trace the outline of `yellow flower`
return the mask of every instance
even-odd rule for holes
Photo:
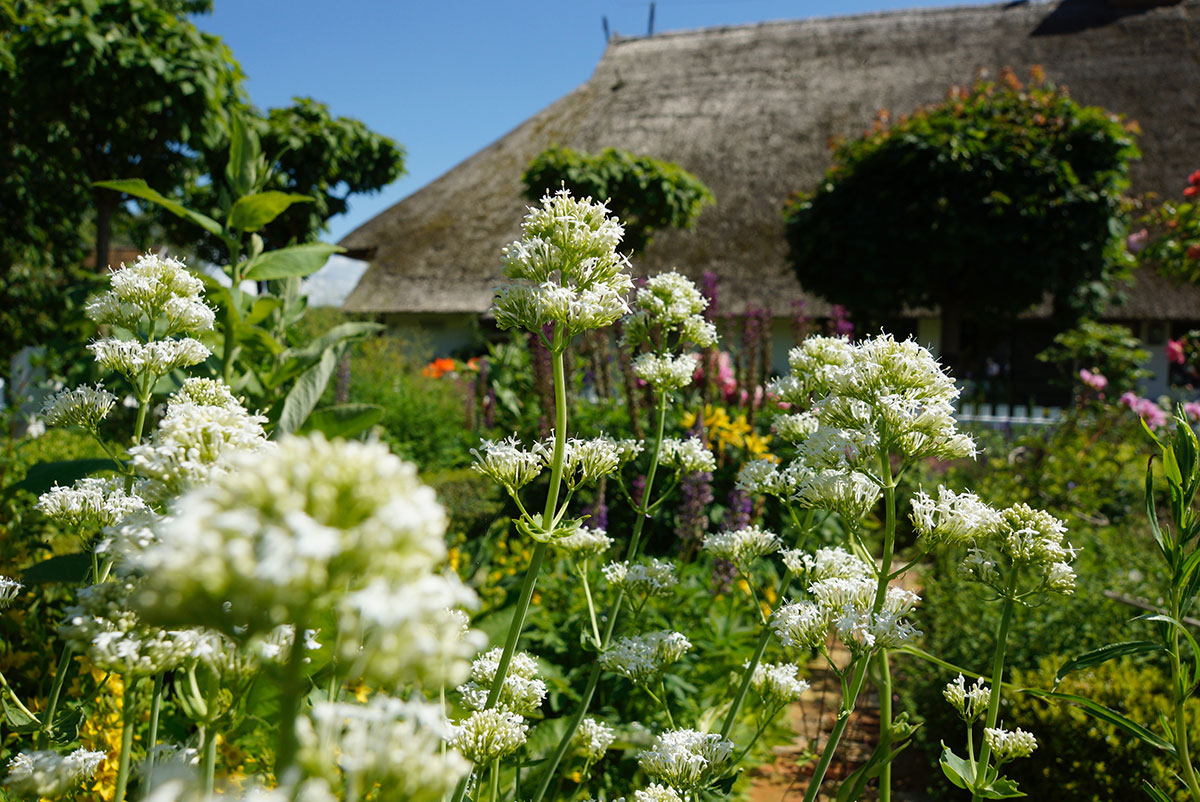
[[[768,452],[768,447],[771,440],[771,435],[761,436],[755,433],[749,433],[745,435],[744,442],[745,449],[751,454],[759,457],[771,459],[773,461],[779,461],[776,457]]]

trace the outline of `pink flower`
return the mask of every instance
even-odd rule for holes
[[[1158,428],[1166,425],[1168,420],[1167,413],[1152,400],[1139,397],[1131,392],[1126,392],[1120,398],[1120,403],[1128,407],[1137,414],[1152,428]]]
[[[1182,403],[1182,408],[1188,419],[1194,423],[1196,422],[1200,422],[1200,402],[1196,401],[1191,401]]]
[[[1131,253],[1138,253],[1146,248],[1149,241],[1149,231],[1144,228],[1136,232],[1131,233],[1127,238],[1126,243],[1127,250]]]
[[[1103,375],[1099,373],[1094,373],[1086,369],[1079,370],[1079,377],[1084,384],[1096,390],[1102,390],[1107,386],[1108,382],[1107,378]]]
[[[1174,340],[1168,339],[1166,346],[1166,354],[1168,362],[1181,365],[1185,364],[1185,358],[1182,340]]]
[[[1127,391],[1120,396],[1119,403],[1126,406],[1131,409],[1134,409],[1135,405],[1141,400],[1137,395],[1130,391]]]

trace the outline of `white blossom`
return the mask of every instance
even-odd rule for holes
[[[991,698],[991,692],[982,677],[977,678],[974,684],[968,686],[963,675],[959,674],[956,679],[948,683],[943,691],[943,695],[964,721],[969,724],[984,716],[987,711]]]
[[[796,498],[801,506],[811,509],[822,509],[836,512],[852,524],[857,523],[874,509],[882,495],[882,489],[866,475],[857,471],[835,470],[823,470],[809,474],[797,491]]]
[[[546,694],[546,685],[537,675],[537,662],[532,656],[524,652],[514,652],[498,697],[494,706],[528,717],[538,710]],[[475,659],[471,666],[470,681],[458,688],[465,708],[480,710],[484,708],[496,675],[502,655],[502,648],[496,647]]]
[[[819,418],[809,410],[801,413],[783,414],[776,417],[772,422],[772,428],[779,437],[793,444],[798,444],[817,431],[819,424]]]
[[[621,589],[632,595],[642,597],[668,597],[672,595],[678,583],[675,566],[667,561],[660,561],[656,557],[644,562],[614,562],[603,567],[602,571],[606,580],[612,587]]]
[[[734,743],[714,733],[703,733],[689,729],[677,729],[661,733],[651,749],[640,753],[638,757],[639,765],[647,775],[672,787],[688,791],[696,791],[718,778],[732,757],[734,748]]]
[[[99,364],[109,370],[120,373],[137,386],[144,374],[156,377],[165,375],[176,369],[192,366],[204,361],[211,354],[210,350],[199,341],[192,338],[158,340],[146,343],[110,338],[93,342],[87,346]]]
[[[634,802],[684,802],[683,798],[673,788],[656,783],[652,783],[644,789],[635,790],[633,797]]]
[[[580,723],[572,740],[572,750],[589,764],[594,764],[602,758],[615,740],[615,733],[611,726],[590,717],[585,717]]]
[[[911,501],[911,520],[920,537],[930,544],[938,543],[959,544],[988,537],[998,529],[1001,523],[1001,514],[979,500],[975,494],[968,492],[957,494],[943,486],[939,486],[937,500],[919,489]]]
[[[557,539],[551,542],[551,546],[574,559],[584,560],[603,555],[612,546],[613,541],[603,529],[581,526],[569,535]]]
[[[116,325],[134,332],[143,321],[152,325],[161,319],[166,326],[156,332],[160,337],[186,331],[193,332],[212,329],[215,313],[202,301],[203,281],[188,270],[181,260],[148,253],[141,256],[130,266],[124,266],[110,274],[110,290],[90,300],[84,308],[88,317],[100,324]]]
[[[656,354],[647,352],[636,357],[633,362],[633,373],[640,379],[646,382],[659,392],[673,392],[691,384],[695,375],[696,361],[689,355]]]
[[[6,576],[0,575],[0,608],[9,606],[23,588],[23,584],[13,579]]]
[[[984,732],[985,743],[991,750],[998,765],[1013,760],[1030,756],[1037,747],[1036,738],[1031,734],[1018,728],[1014,731],[1008,731],[1001,728],[986,728]]]
[[[81,782],[91,778],[106,756],[105,752],[93,751],[80,748],[65,756],[51,751],[20,752],[9,761],[9,771],[3,782],[4,787],[17,797],[46,798],[60,797],[77,790]]]
[[[762,662],[756,666],[751,679],[751,686],[762,699],[768,710],[774,708],[797,702],[810,686],[808,682],[797,677],[798,666],[791,663],[770,663]]]
[[[543,450],[539,447],[529,451],[523,450],[515,436],[501,441],[482,440],[481,449],[471,449],[471,453],[476,459],[471,469],[490,478],[513,491],[522,487],[537,477],[547,464]]]
[[[707,536],[704,541],[702,548],[718,559],[727,560],[742,568],[748,567],[752,562],[779,549],[781,542],[778,536],[757,526],[752,526],[733,531],[724,531]]]
[[[685,440],[676,438],[664,438],[661,443],[659,453],[659,465],[672,468],[684,474],[702,472],[713,472],[717,466],[711,450],[697,437],[691,437]]]
[[[84,385],[76,388],[60,391],[49,398],[42,407],[41,414],[46,424],[50,426],[78,426],[93,432],[116,404],[116,396],[104,389],[102,383],[92,387]]]
[[[814,602],[806,600],[802,600],[781,606],[773,614],[770,620],[770,625],[784,646],[801,650],[816,649],[823,646],[830,623],[827,612]]]
[[[671,631],[654,631],[635,636],[619,638],[609,649],[600,655],[599,662],[602,668],[626,677],[638,684],[646,684],[660,673],[669,665],[677,661],[692,648],[690,641],[680,633]]]
[[[40,496],[36,505],[38,510],[47,516],[64,525],[78,528],[86,526],[104,527],[114,525],[130,515],[146,508],[145,502],[139,495],[125,492],[125,479],[117,477],[108,479],[98,478],[80,478],[69,488],[56,485]]]
[[[513,752],[525,743],[528,727],[520,715],[497,708],[476,711],[455,726],[448,740],[449,744],[479,766],[486,766],[493,761]]]
[[[857,556],[840,547],[824,547],[811,554],[798,550],[785,550],[781,555],[788,570],[796,576],[805,576],[814,583],[829,579],[872,580],[875,574],[873,567]]]

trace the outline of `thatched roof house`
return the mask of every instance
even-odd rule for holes
[[[794,189],[812,187],[829,166],[829,138],[855,136],[870,126],[878,109],[901,113],[941,99],[950,85],[970,83],[977,70],[1010,66],[1023,76],[1037,63],[1081,103],[1104,106],[1141,122],[1143,159],[1134,169],[1135,191],[1175,195],[1200,158],[1200,0],[1060,0],[903,11],[687,31],[612,40],[589,81],[436,180],[351,233],[340,243],[371,264],[344,308],[430,320],[432,315],[478,315],[486,311],[499,276],[499,248],[518,236],[524,205],[520,176],[532,158],[553,143],[588,151],[614,146],[676,162],[699,176],[713,191],[718,202],[702,214],[695,232],[662,232],[634,267],[645,274],[675,267],[696,277],[710,269],[723,277],[722,311],[737,313],[749,306],[769,307],[776,316],[788,316],[803,292],[787,266],[781,207]],[[1113,311],[1116,318],[1200,319],[1200,294],[1150,282],[1135,288],[1128,312]],[[810,297],[807,311],[820,315],[824,303]]]

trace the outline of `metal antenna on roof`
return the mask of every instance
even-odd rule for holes
[[[604,35],[605,41],[607,44],[610,41],[611,37],[608,19],[606,15],[602,15],[602,27]]]
[[[655,2],[651,2],[649,8],[648,30],[647,35],[648,37],[653,36],[654,31],[655,11]]]

